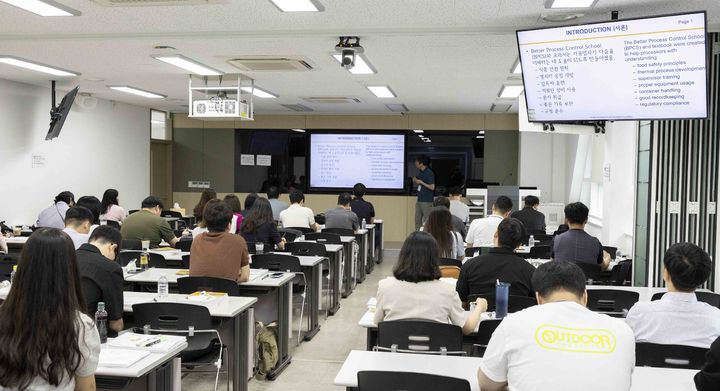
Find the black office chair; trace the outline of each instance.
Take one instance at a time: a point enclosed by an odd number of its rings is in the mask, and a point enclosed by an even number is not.
[[[357,375],[358,377],[358,391],[395,391],[399,390],[418,391],[435,391],[440,390],[467,391],[471,390],[469,382],[464,379],[421,373],[405,372],[383,371],[359,371]]]
[[[169,210],[163,210],[161,213],[161,217],[166,217],[182,219],[184,217],[183,216],[180,212]]]
[[[215,292],[222,292],[226,293],[230,296],[240,296],[239,290],[237,282],[223,278],[209,277],[187,276],[189,277],[182,277],[177,279],[177,282],[180,294],[191,294],[198,291]]]
[[[141,240],[123,239],[121,245],[121,250],[142,250],[142,244]]]
[[[476,336],[476,340],[473,344],[473,356],[479,357],[483,357],[492,335],[497,327],[499,326],[502,319],[490,319],[486,320],[482,320],[479,324],[478,329]]]
[[[189,252],[191,248],[193,241],[191,237],[190,239],[182,239],[177,242],[175,248],[184,252]]]
[[[702,368],[705,362],[706,355],[709,349],[689,346],[677,345],[669,345],[640,342],[636,344],[636,366],[644,366],[666,368],[692,369],[697,370]]]
[[[295,242],[291,243],[287,243],[285,247],[285,251],[289,251],[292,255],[299,256],[317,256],[326,257],[327,255],[326,249],[324,244],[319,243],[307,242]]]
[[[355,234],[352,229],[338,228],[326,228],[322,229],[322,232],[336,234],[342,236],[353,236],[353,238]]]
[[[536,259],[550,259],[551,257],[551,249],[549,245],[545,246],[541,245],[539,246],[535,246],[531,247],[529,253],[529,258]]]
[[[140,257],[143,251],[128,250],[119,252],[117,259],[117,262],[123,267],[127,266],[128,263],[134,259],[136,259],[136,265],[139,269],[140,265]],[[159,254],[150,252],[148,259],[148,263],[149,267],[162,268],[174,268],[166,261],[165,257]]]
[[[293,242],[299,237],[303,236],[303,232],[296,229],[288,228],[281,228],[277,230],[281,236],[281,237],[285,238],[287,242]]]
[[[632,261],[624,261],[614,266],[611,272],[611,281],[612,285],[618,286],[622,286],[630,282],[632,270]]]
[[[305,234],[304,237],[307,240],[315,241],[319,243],[334,244],[342,244],[341,235],[324,232],[319,233],[313,233]]]
[[[492,247],[470,247],[465,249],[465,256],[468,258],[472,258],[478,256],[487,254]]]
[[[424,320],[399,320],[395,321],[383,321],[378,324],[376,351],[385,351],[405,353],[416,353],[446,355],[465,355],[462,346],[463,335],[461,327],[455,325]]]
[[[140,210],[129,210],[128,213],[128,215],[131,215],[139,211]]]
[[[603,250],[609,253],[610,256],[612,260],[616,259],[617,249],[617,247],[603,246]]]
[[[535,298],[526,296],[508,295],[508,313],[513,313],[537,305],[537,302]],[[477,295],[468,295],[467,302],[470,303],[476,302],[477,298],[484,298],[488,303],[488,307],[487,311],[491,312],[496,310],[496,299],[495,294],[481,294]]]
[[[121,226],[119,222],[111,220],[107,220],[106,223],[106,225],[110,226],[119,230],[121,229]]]
[[[302,233],[303,234],[310,233],[314,233],[315,231],[314,229],[306,227],[287,227],[283,228],[286,229],[298,231]]]
[[[576,266],[577,265],[582,269],[585,275],[586,281],[589,286],[596,282],[601,280],[601,266],[597,264],[591,264],[583,262],[576,262]]]
[[[190,265],[190,254],[185,254],[187,255],[182,255],[181,258],[182,258],[181,269],[189,269]]]
[[[456,259],[450,258],[439,258],[437,262],[438,262],[438,266],[455,266],[459,268],[461,268],[462,264],[462,261]]]
[[[709,292],[702,292],[696,291],[695,294],[698,301],[707,303],[715,307],[720,307],[720,294],[713,293]],[[651,300],[652,301],[660,300],[666,292],[659,292],[652,295]]]
[[[591,311],[603,313],[615,317],[620,317],[624,318],[629,310],[639,299],[639,293],[631,291],[610,289],[587,289],[587,306]]]
[[[550,246],[552,241],[553,236],[551,235],[547,235],[546,233],[543,233],[539,234],[533,234],[534,238],[536,241],[535,245],[538,246]]]

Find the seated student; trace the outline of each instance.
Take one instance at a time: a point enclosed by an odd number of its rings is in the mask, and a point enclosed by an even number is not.
[[[508,196],[499,196],[492,207],[492,214],[487,217],[473,220],[469,228],[466,240],[468,247],[473,247],[492,246],[494,236],[498,226],[501,221],[509,216],[513,206],[512,201]]]
[[[506,390],[541,391],[583,391],[630,390],[632,375],[635,364],[635,342],[631,330],[623,320],[592,312],[586,306],[585,273],[573,262],[554,261],[541,265],[533,275],[532,282],[539,305],[528,308],[504,318],[492,335],[478,371],[479,387],[484,391]]]
[[[56,196],[53,205],[52,205],[40,212],[36,222],[36,227],[43,227],[56,228],[62,230],[65,226],[65,215],[68,209],[74,205],[74,194],[68,191],[63,191]]]
[[[338,197],[338,206],[325,212],[325,228],[341,228],[356,231],[360,228],[358,217],[350,208],[350,203],[352,199],[351,195],[348,193],[341,193]]]
[[[268,200],[263,198],[258,198],[254,203],[250,213],[244,220],[240,230],[242,236],[250,247],[255,246],[256,243],[262,243],[273,248],[277,245],[279,249],[284,249],[285,239],[280,236],[274,219],[272,215],[272,208]]]
[[[460,234],[454,231],[451,223],[452,217],[449,210],[443,207],[434,207],[431,211],[423,227],[423,231],[431,234],[437,243],[441,258],[450,258],[460,260],[464,259],[464,242]]]
[[[119,205],[119,199],[118,201],[119,192],[115,189],[107,189],[104,193],[102,198],[101,205],[101,219],[111,221],[115,221],[121,224],[127,215],[124,208]]]
[[[697,391],[716,391],[720,389],[720,338],[717,338],[712,344],[709,351],[706,356],[706,362],[700,371],[695,375],[694,380]]]
[[[462,327],[464,334],[469,334],[474,331],[480,321],[480,315],[487,310],[487,301],[481,298],[476,301],[477,306],[466,320],[461,301],[452,286],[440,280],[440,272],[437,262],[439,251],[436,241],[431,235],[425,232],[413,232],[406,239],[400,251],[398,261],[393,270],[393,277],[388,277],[380,281],[378,285],[376,309],[374,317],[375,324],[385,320],[420,319],[445,323],[450,323]]]
[[[467,224],[470,220],[469,219],[470,212],[469,207],[466,203],[462,202],[462,190],[458,187],[455,186],[448,189],[449,198],[450,206],[449,208],[451,213],[459,219],[463,224]]]
[[[668,248],[663,259],[663,279],[666,283],[667,291],[660,300],[636,303],[627,314],[626,322],[633,329],[636,341],[663,344],[682,345],[707,348],[720,336],[720,309],[711,305],[697,300],[695,290],[706,282],[712,271],[712,265],[710,257],[702,248],[690,243],[677,243]]]
[[[192,229],[191,234],[192,237],[195,238],[199,237],[200,235],[209,231],[203,216],[201,219],[196,221],[198,221],[196,227]],[[204,205],[204,209],[205,207],[206,209],[208,204],[220,202],[220,200],[216,199],[210,199],[212,200],[208,200]]]
[[[524,200],[524,206],[522,210],[515,211],[510,216],[521,221],[529,234],[540,233],[545,234],[546,230],[545,215],[537,210],[540,202],[538,197],[531,195],[527,195]]]
[[[190,276],[201,276],[222,278],[240,282],[247,281],[250,273],[248,248],[245,239],[241,236],[229,232],[233,214],[227,204],[219,200],[211,200],[206,205],[203,217],[209,231],[193,239],[191,249]]]
[[[510,282],[509,295],[535,297],[535,292],[532,285],[532,277],[536,268],[513,251],[521,244],[525,233],[523,225],[519,220],[512,218],[505,218],[499,225],[494,237],[495,247],[490,249],[488,253],[469,260],[462,265],[456,288],[461,300],[466,302],[469,295],[486,294],[495,294],[496,281]]]
[[[95,376],[101,347],[99,335],[92,318],[84,313],[85,308],[73,241],[59,229],[41,228],[32,233],[25,244],[12,288],[0,309],[0,390],[33,390],[88,391],[96,389]]]
[[[259,197],[256,193],[251,193],[246,196],[246,197],[243,204],[243,209],[241,213],[245,219],[249,214],[251,209],[254,203]]]
[[[93,215],[90,210],[82,206],[75,206],[68,209],[65,218],[65,227],[63,230],[72,240],[76,250],[83,244],[88,242],[89,236],[89,232],[93,219]]]
[[[280,221],[283,227],[288,228],[292,227],[311,228],[316,231],[320,227],[316,224],[313,211],[309,208],[304,206],[304,194],[299,190],[295,189],[290,192],[289,196],[291,204],[288,208],[280,212]]]
[[[279,221],[279,216],[281,212],[289,207],[287,203],[278,199],[281,193],[280,188],[276,186],[271,186],[267,191],[267,198],[270,203],[272,210],[273,214],[273,218],[275,221]]]
[[[121,232],[124,240],[149,240],[151,248],[159,247],[160,241],[165,240],[169,245],[174,247],[179,240],[175,235],[169,224],[164,218],[160,217],[164,206],[161,200],[154,196],[149,196],[143,200],[141,205],[142,209],[134,213],[126,218],[121,228]]]
[[[234,194],[227,194],[223,200],[233,212],[233,216],[231,224],[230,233],[237,234],[242,223],[244,217],[242,214],[242,209],[239,198]]]
[[[584,229],[588,221],[589,209],[582,202],[577,202],[566,205],[564,211],[569,230],[553,238],[550,248],[551,250],[551,257],[555,260],[582,263],[597,264],[601,266],[602,270],[607,270],[610,262],[610,256],[603,250],[602,245],[598,239],[588,234]]]
[[[354,199],[350,203],[351,210],[357,215],[359,220],[365,219],[366,223],[371,224],[375,216],[375,212],[373,204],[364,200],[364,196],[366,191],[366,186],[361,183],[356,183],[353,188],[353,193]]]
[[[193,215],[197,221],[201,221],[203,217],[204,208],[206,203],[211,200],[217,198],[217,194],[215,190],[211,188],[206,188],[201,194],[200,199],[196,205],[193,209]]]
[[[461,235],[464,240],[467,233],[466,226],[464,222],[459,218],[457,216],[453,215],[451,210],[450,210],[451,204],[450,200],[447,197],[441,196],[434,198],[433,207],[443,207],[447,209],[451,211],[451,222],[453,229]]]
[[[77,259],[79,271],[82,281],[83,294],[85,298],[85,306],[88,314],[95,314],[98,302],[103,302],[108,316],[108,330],[110,336],[114,336],[124,328],[123,319],[123,294],[124,280],[122,267],[115,260],[122,244],[122,237],[119,230],[110,226],[100,226],[91,233],[88,243],[81,245],[77,252]]]
[[[82,206],[86,208],[91,211],[93,215],[93,219],[92,224],[89,230],[89,234],[92,234],[95,228],[99,227],[100,225],[101,208],[102,208],[100,200],[94,196],[82,196],[76,201],[76,206]]]

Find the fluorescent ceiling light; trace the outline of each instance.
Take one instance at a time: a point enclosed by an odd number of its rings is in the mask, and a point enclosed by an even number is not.
[[[514,99],[518,97],[523,91],[524,87],[520,85],[503,85],[503,86],[498,96],[499,98],[508,99]]]
[[[153,99],[161,99],[167,96],[148,91],[129,86],[121,85],[114,85],[112,86],[107,86],[107,87],[115,90],[140,96]]]
[[[207,76],[215,76],[222,75],[223,72],[205,65],[181,55],[154,55],[153,58],[186,70],[198,75]]]
[[[545,7],[549,9],[572,8],[590,8],[594,6],[597,0],[546,0]]]
[[[324,7],[318,1],[314,0],[270,0],[277,8],[284,12],[316,12],[323,11]]]
[[[301,133],[305,133],[306,131],[303,129],[290,129],[293,131]]]
[[[259,98],[276,98],[279,96],[268,91],[260,89],[261,88],[255,87],[254,88],[247,86],[249,87],[240,87],[243,91],[251,93],[255,96]]]
[[[77,16],[82,15],[80,11],[73,9],[51,0],[0,0],[5,3],[15,6],[38,15],[47,17],[54,16]]]
[[[431,139],[427,138],[427,139],[422,140],[427,143],[431,142]]]
[[[514,74],[521,74],[522,72],[521,64],[519,60],[518,59],[513,67],[512,72]]]
[[[367,86],[367,87],[376,97],[381,98],[393,98],[397,97],[395,93],[387,86]]]
[[[355,57],[355,63],[353,67],[349,69],[346,68],[350,73],[355,74],[373,74],[378,73],[372,66],[366,58],[361,54],[357,54]],[[340,64],[342,60],[342,54],[332,54],[333,58]]]
[[[0,62],[6,64],[24,68],[49,74],[57,76],[78,76],[81,74],[79,73],[62,69],[46,65],[23,59],[17,57],[11,56],[0,55]]]

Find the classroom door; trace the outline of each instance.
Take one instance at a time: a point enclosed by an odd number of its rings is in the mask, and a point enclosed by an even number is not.
[[[172,145],[169,141],[151,140],[151,151],[150,158],[151,170],[150,174],[151,180],[151,194],[160,198],[167,209],[171,209],[173,200],[172,197]]]

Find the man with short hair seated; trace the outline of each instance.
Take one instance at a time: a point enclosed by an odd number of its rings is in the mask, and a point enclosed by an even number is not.
[[[636,303],[627,314],[626,322],[633,329],[636,341],[660,344],[682,345],[707,348],[720,336],[720,309],[707,303],[698,301],[694,291],[705,283],[712,271],[711,257],[701,248],[691,243],[677,243],[668,248],[663,259],[663,279],[666,283],[667,291],[660,300]]]
[[[511,214],[511,217],[518,219],[522,222],[529,234],[533,234],[538,233],[545,234],[546,230],[545,215],[536,209],[539,207],[540,201],[537,196],[529,195],[524,198],[524,205],[523,209],[516,211]]]
[[[533,275],[532,282],[539,305],[514,313],[503,319],[492,335],[478,372],[479,388],[484,391],[506,390],[541,391],[584,391],[629,390],[635,363],[635,343],[631,329],[623,320],[592,312],[586,307],[587,301],[584,272],[573,262],[552,261],[541,265]]]
[[[564,211],[569,230],[554,237],[551,244],[551,256],[554,260],[601,265],[600,266],[603,271],[609,269],[610,258],[609,254],[603,250],[602,245],[598,239],[592,236],[585,231],[585,227],[588,221],[589,211],[588,207],[580,202],[567,204]]]
[[[489,250],[489,253],[466,261],[462,266],[456,286],[460,299],[465,303],[469,295],[488,294],[495,294],[496,281],[500,281],[510,283],[509,293],[513,295],[534,297],[535,293],[532,286],[532,278],[535,268],[523,258],[515,254],[514,250],[521,245],[524,235],[524,227],[519,220],[512,218],[506,218],[499,225],[494,237],[495,247]]]
[[[350,208],[350,203],[353,197],[348,193],[343,193],[338,196],[338,206],[325,212],[325,228],[341,228],[356,231],[360,228],[358,217]]]
[[[64,229],[65,214],[69,208],[75,205],[73,192],[68,191],[63,191],[55,197],[53,205],[49,206],[39,213],[36,223],[36,227],[47,227],[60,229]]]
[[[295,189],[290,192],[289,197],[292,204],[287,208],[279,213],[279,217],[283,227],[286,228],[294,227],[311,228],[317,232],[318,226],[315,221],[313,211],[309,208],[304,206],[304,194],[299,190]]]
[[[65,227],[63,230],[72,240],[76,250],[83,244],[88,242],[90,228],[94,218],[92,212],[87,208],[80,206],[75,206],[68,209],[65,215]]]
[[[353,190],[354,199],[350,203],[351,210],[357,215],[360,220],[365,219],[368,224],[372,223],[375,216],[375,212],[373,204],[369,202],[364,200],[364,196],[366,192],[366,187],[363,183],[358,183],[354,185]]]
[[[509,216],[512,210],[513,204],[511,199],[506,196],[499,196],[496,200],[492,207],[492,214],[486,217],[473,220],[468,230],[466,241],[470,247],[492,246],[494,236],[498,226],[501,221]]]
[[[465,239],[467,232],[465,224],[461,219],[451,213],[451,220],[452,226],[454,231],[457,232]],[[451,210],[451,204],[449,198],[442,196],[440,196],[435,198],[433,202],[433,207],[443,207],[447,209]]]
[[[77,252],[77,260],[79,272],[82,280],[82,289],[88,314],[95,314],[98,302],[103,302],[108,316],[108,325],[111,337],[124,329],[123,316],[123,309],[124,305],[123,292],[124,280],[122,267],[115,260],[121,247],[122,237],[119,230],[111,226],[98,226],[90,236],[88,243],[81,245]]]
[[[153,196],[149,196],[142,201],[141,210],[130,215],[125,219],[121,228],[122,237],[126,240],[149,240],[151,248],[157,248],[163,239],[171,246],[174,247],[179,240],[175,235],[168,222],[161,216],[164,206],[161,200],[157,197]]]
[[[189,276],[198,276],[222,278],[240,282],[248,281],[250,273],[248,248],[245,239],[240,235],[236,235],[229,232],[233,213],[224,201],[212,200],[207,203],[203,215],[208,231],[193,239],[190,254],[191,261]]]

